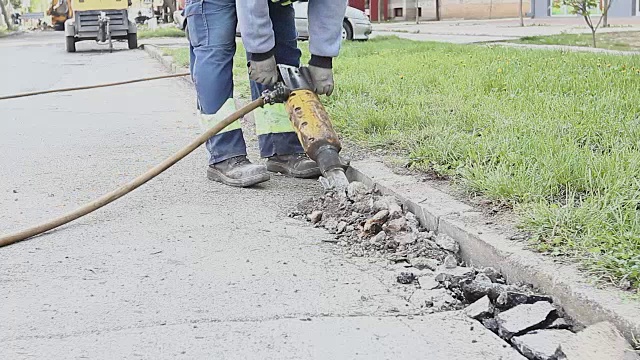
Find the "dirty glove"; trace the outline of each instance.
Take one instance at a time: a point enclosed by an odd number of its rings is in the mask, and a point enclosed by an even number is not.
[[[250,60],[248,63],[248,72],[250,80],[255,81],[266,86],[271,86],[275,85],[278,79],[278,75],[276,63],[274,56],[273,55],[263,60]]]
[[[322,94],[330,95],[332,94],[334,87],[333,72],[331,68],[324,68],[311,65],[310,64],[309,69],[312,79],[315,92],[319,95],[324,95]]]
[[[312,54],[308,67],[314,87],[314,91],[319,95],[325,94],[327,95],[331,95],[334,88],[334,84],[332,66],[332,57],[327,57],[314,55]]]

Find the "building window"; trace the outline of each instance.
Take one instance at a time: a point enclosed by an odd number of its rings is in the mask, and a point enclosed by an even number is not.
[[[576,16],[572,12],[571,7],[567,5],[563,5],[562,0],[550,0],[551,2],[550,10],[551,16]],[[590,9],[590,15],[599,15],[602,13],[603,1],[601,0],[599,1],[600,5]]]
[[[418,17],[422,17],[422,9],[420,6],[418,9]]]
[[[394,17],[403,17],[403,9],[401,8],[394,8]]]

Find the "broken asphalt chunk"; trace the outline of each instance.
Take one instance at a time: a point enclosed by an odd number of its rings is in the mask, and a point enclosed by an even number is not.
[[[457,267],[457,260],[454,255],[449,254],[451,255],[447,255],[444,260],[444,264],[445,268],[449,269],[453,269]]]
[[[446,282],[450,282],[452,285],[457,286],[462,282],[469,279],[473,278],[474,274],[474,270],[470,268],[464,267],[458,267],[451,269],[447,268],[444,266],[440,266],[436,271],[436,281],[443,283]]]
[[[459,245],[454,239],[447,235],[441,234],[436,237],[435,241],[437,245],[441,247],[443,249],[449,251],[453,253],[457,253],[459,250]]]
[[[308,217],[311,223],[315,224],[321,221],[323,213],[322,211],[314,211],[308,215]]]
[[[485,296],[475,302],[464,309],[464,313],[468,316],[474,319],[479,320],[486,317],[490,316],[493,312],[492,306],[490,300],[488,296]]]
[[[418,284],[419,282],[421,288],[427,290],[431,290],[436,288],[440,286],[440,283],[435,280],[434,276],[430,275],[423,275],[425,276],[420,276],[418,279]]]
[[[512,338],[511,341],[514,346],[528,359],[533,360],[557,360],[556,353],[562,343],[571,339],[577,335],[568,330],[537,330],[526,334]]]
[[[410,260],[411,265],[416,268],[420,270],[427,269],[432,270],[436,270],[439,264],[438,260],[422,257],[418,257]]]
[[[413,282],[416,278],[414,274],[410,272],[402,272],[401,274],[397,276],[397,282],[401,283],[402,284],[409,284]]]
[[[555,320],[556,314],[556,309],[548,302],[544,301],[540,301],[533,304],[523,304],[501,313],[496,316],[499,328],[499,335],[506,339],[522,334],[528,331],[533,330],[545,323]]]

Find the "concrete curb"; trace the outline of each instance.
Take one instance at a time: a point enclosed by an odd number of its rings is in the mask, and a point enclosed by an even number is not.
[[[555,303],[563,307],[567,314],[584,325],[588,325],[603,321],[611,321],[623,334],[632,345],[640,335],[640,302],[625,301],[625,294],[619,290],[611,289],[603,290],[590,285],[576,266],[556,264],[547,257],[528,251],[520,244],[510,240],[487,223],[490,219],[483,219],[482,214],[451,196],[411,176],[397,175],[379,159],[352,162],[347,174],[350,181],[359,181],[369,186],[379,189],[383,194],[395,196],[403,205],[417,216],[421,224],[427,229],[448,235],[459,242],[463,259],[471,266],[490,266],[498,269],[511,282],[527,282],[553,297]],[[175,73],[185,71],[175,64],[172,57],[163,55],[155,45],[144,44],[143,48],[150,56],[159,60],[170,71]],[[193,83],[190,77],[186,81]]]
[[[157,60],[168,70],[172,73],[182,73],[189,69],[181,67],[174,63],[173,57],[164,55],[158,48],[157,46],[149,44],[144,44],[139,46],[153,58]],[[192,80],[190,76],[186,76],[183,80],[192,84]]]
[[[463,259],[470,265],[483,267],[490,266],[498,269],[511,282],[527,282],[553,297],[555,303],[563,307],[567,314],[585,326],[602,321],[610,321],[623,333],[629,342],[634,343],[640,334],[640,303],[625,299],[626,294],[616,289],[600,289],[590,285],[577,266],[556,264],[548,257],[527,250],[524,245],[512,240],[492,226],[490,219],[449,195],[411,176],[396,175],[378,159],[353,162],[347,174],[350,181],[359,181],[371,187],[377,188],[384,194],[394,196],[419,218],[420,223],[428,229],[448,235],[459,242]]]

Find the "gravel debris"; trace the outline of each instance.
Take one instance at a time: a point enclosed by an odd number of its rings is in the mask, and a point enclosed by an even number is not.
[[[403,284],[410,284],[416,280],[416,277],[413,273],[409,272],[402,272],[401,274],[397,276],[397,282]]]
[[[348,258],[364,257],[386,261],[394,273],[397,287],[406,287],[406,291],[411,291],[408,301],[425,313],[463,309],[468,316],[479,321],[488,329],[509,342],[525,356],[531,359],[557,359],[553,357],[544,358],[555,345],[567,339],[579,325],[568,318],[559,317],[563,312],[554,307],[551,297],[539,294],[528,284],[509,284],[499,271],[492,267],[478,269],[465,265],[459,256],[460,246],[453,238],[444,234],[437,234],[421,227],[415,214],[404,211],[398,200],[391,196],[383,196],[376,190],[369,189],[363,183],[351,182],[348,188],[346,197],[329,192],[301,203],[289,216],[325,229],[334,236],[335,241],[329,241]],[[538,342],[545,343],[548,347],[538,346]],[[570,353],[573,345],[566,343]]]

